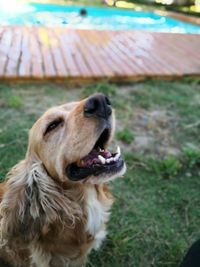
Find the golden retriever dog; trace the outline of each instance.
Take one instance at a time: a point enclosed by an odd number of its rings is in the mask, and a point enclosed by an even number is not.
[[[54,107],[45,112],[36,122],[30,130],[28,147],[25,159],[12,168],[7,177],[6,182],[2,183],[0,189],[0,236],[1,240],[0,253],[0,266],[30,267],[79,267],[85,265],[87,256],[91,249],[98,249],[106,235],[106,225],[113,199],[107,188],[106,183],[124,174],[126,169],[124,161],[121,157],[119,147],[115,153],[111,153],[107,148],[113,136],[115,125],[114,113],[108,98],[102,94],[95,94],[79,102],[74,102]]]

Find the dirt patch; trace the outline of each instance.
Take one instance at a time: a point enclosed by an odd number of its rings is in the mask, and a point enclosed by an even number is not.
[[[160,109],[150,111],[142,109],[134,109],[132,118],[129,122],[129,127],[133,132],[134,136],[134,140],[131,145],[126,145],[122,144],[128,149],[134,152],[139,152],[144,153],[155,154],[160,156],[164,156],[169,154],[171,155],[175,155],[179,154],[180,150],[177,143],[175,139],[174,131],[178,126],[179,119],[177,115],[169,111],[165,110],[158,110]]]
[[[53,107],[54,106],[62,104],[80,99],[80,90],[76,88],[75,90],[66,90],[66,88],[56,88],[56,84],[54,89],[53,87],[53,90],[48,89],[49,88],[37,88],[37,90],[38,91],[29,89],[30,90],[26,90],[20,89],[20,93],[23,97],[23,106],[27,113],[32,114],[39,116],[49,108]]]

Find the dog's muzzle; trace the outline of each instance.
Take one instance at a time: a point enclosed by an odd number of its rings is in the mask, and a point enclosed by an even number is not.
[[[102,94],[95,94],[87,99],[83,110],[85,118],[97,118],[99,121],[99,135],[94,146],[86,156],[82,158],[80,162],[77,163],[75,162],[69,165],[66,170],[68,178],[73,181],[78,181],[87,178],[91,176],[106,176],[106,177],[114,175],[121,172],[124,167],[124,162],[121,156],[120,148],[118,147],[115,153],[110,152],[105,148],[110,138],[112,128],[111,123],[112,108],[110,100],[106,96]]]

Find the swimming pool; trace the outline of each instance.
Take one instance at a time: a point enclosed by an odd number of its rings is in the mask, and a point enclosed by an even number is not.
[[[4,2],[3,6],[0,0],[0,25],[18,25],[20,24],[25,25],[59,26],[82,29],[106,29],[110,30],[133,29],[140,29],[157,32],[191,33],[196,33],[200,34],[200,26],[173,19],[169,17],[161,16],[152,12],[136,11],[112,8],[105,8],[87,7],[87,16],[80,16],[80,10],[84,7],[72,6],[68,6],[48,4],[38,4],[34,3],[30,4],[21,4],[16,5],[16,8],[7,7]]]

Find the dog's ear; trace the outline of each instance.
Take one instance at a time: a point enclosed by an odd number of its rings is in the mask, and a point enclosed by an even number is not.
[[[37,239],[42,233],[48,229],[53,222],[60,221],[65,221],[68,227],[73,227],[76,217],[80,217],[80,208],[71,198],[70,193],[63,189],[50,177],[48,175],[41,162],[29,163],[24,160],[11,169],[10,173],[8,175],[8,185],[2,201],[0,205],[0,211],[1,221],[0,228],[1,238],[8,241],[20,240],[24,242],[29,242],[34,239]]]

